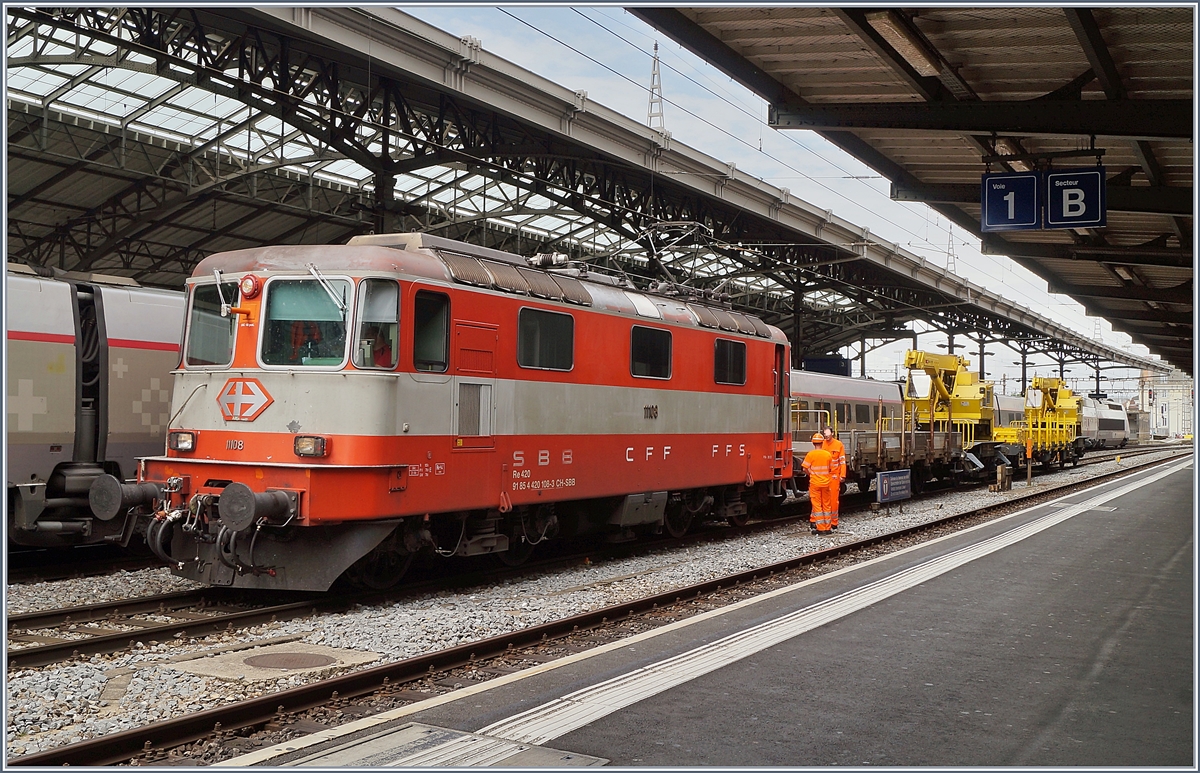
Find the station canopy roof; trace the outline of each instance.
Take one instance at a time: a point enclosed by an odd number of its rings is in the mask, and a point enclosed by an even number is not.
[[[926,202],[981,239],[984,252],[1006,255],[1046,280],[1051,290],[1067,295],[1190,375],[1193,363],[1195,5],[1158,6],[1131,4],[1125,7],[863,7],[758,7],[632,8],[628,9],[772,103],[772,122],[778,129],[815,129],[890,179],[895,200]],[[1108,225],[1088,229],[981,232],[980,179],[983,173],[1094,166],[1099,159],[1107,171]]]
[[[1011,340],[1051,342],[1063,357],[1072,354],[1161,369],[1163,364],[1096,342],[951,274],[820,209],[550,82],[392,9],[155,9],[99,8],[51,10],[8,6],[7,110],[8,260],[38,266],[130,276],[150,285],[179,286],[198,261],[212,252],[281,243],[343,243],[354,235],[380,230],[420,230],[524,254],[555,250],[646,282],[664,276],[731,297],[734,305],[760,315],[820,354],[874,335],[902,339],[906,321],[934,319]],[[757,245],[738,234],[766,233]],[[373,57],[362,57],[366,29]]]

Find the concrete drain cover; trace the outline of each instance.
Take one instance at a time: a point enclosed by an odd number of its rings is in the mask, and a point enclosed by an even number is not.
[[[337,659],[327,655],[301,652],[278,652],[252,656],[244,659],[243,664],[251,667],[286,670],[318,668],[336,663]]]

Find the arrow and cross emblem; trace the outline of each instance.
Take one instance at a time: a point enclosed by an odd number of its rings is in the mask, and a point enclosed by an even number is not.
[[[223,417],[226,421],[253,421],[274,401],[258,379],[254,378],[231,378],[226,382],[217,398]]]

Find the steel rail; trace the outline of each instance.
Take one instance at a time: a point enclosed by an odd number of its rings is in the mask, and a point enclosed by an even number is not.
[[[1136,472],[1171,462],[1191,453],[1190,447],[1184,453],[1126,470],[1120,470],[1046,491],[1038,491],[887,534],[841,544],[784,561],[670,591],[408,659],[342,675],[316,683],[255,698],[229,706],[215,708],[75,744],[7,760],[12,766],[108,765],[123,762],[152,747],[177,746],[205,737],[218,730],[226,731],[265,723],[280,713],[291,713],[315,708],[334,699],[358,697],[438,671],[464,666],[480,658],[495,657],[518,647],[527,646],[716,591],[935,529],[1001,507],[1009,508],[1026,501],[1060,494],[1063,489],[1089,487]]]

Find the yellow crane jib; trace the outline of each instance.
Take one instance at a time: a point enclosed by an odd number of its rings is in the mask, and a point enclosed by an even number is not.
[[[978,441],[989,437],[994,415],[993,384],[987,381],[981,381],[978,375],[969,369],[970,361],[960,355],[947,355],[911,350],[906,352],[905,363],[909,371],[906,399],[918,415],[918,422],[923,424],[930,421],[930,403],[933,402],[933,422],[953,421],[956,430],[963,429],[962,425],[971,425],[970,435]],[[921,370],[930,377],[930,393],[923,397],[916,394],[911,375],[914,370]]]

